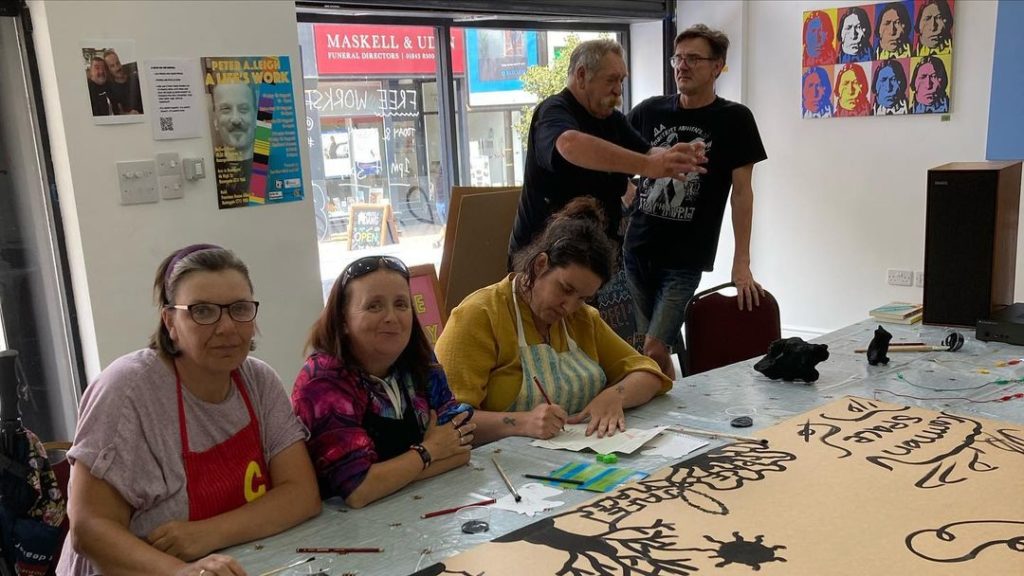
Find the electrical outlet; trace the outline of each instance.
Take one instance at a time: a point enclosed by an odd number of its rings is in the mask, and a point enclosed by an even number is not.
[[[916,287],[923,287],[924,285],[924,271],[917,271],[916,274]]]
[[[912,270],[888,269],[887,274],[887,284],[894,286],[914,286],[914,273]]]

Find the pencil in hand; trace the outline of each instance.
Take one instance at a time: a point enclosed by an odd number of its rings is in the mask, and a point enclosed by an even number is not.
[[[533,376],[533,381],[540,392],[544,399],[547,404],[552,404],[550,399],[537,376]]]
[[[535,374],[533,377],[533,381],[543,397],[545,401],[548,405],[552,405],[550,398],[547,394],[539,379]],[[560,429],[563,431],[565,430],[564,422]]]

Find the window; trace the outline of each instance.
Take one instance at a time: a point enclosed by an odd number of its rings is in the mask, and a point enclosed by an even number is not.
[[[565,74],[546,68],[566,65],[573,42],[604,36],[622,41],[618,32],[576,31],[518,28],[477,28],[453,26],[448,21],[423,25],[333,22],[299,22],[315,212],[319,241],[322,285],[325,299],[335,279],[347,263],[366,254],[385,253],[398,256],[410,265],[432,263],[439,268],[451,184],[470,186],[522,186],[528,114],[538,100],[564,87]],[[450,80],[444,80],[437,64],[442,31],[450,36]],[[541,91],[524,88],[523,77],[531,70],[547,78]],[[451,114],[437,85],[450,81]]]
[[[48,144],[40,126],[45,126],[41,102],[37,97],[38,80],[31,65],[32,43],[18,18],[0,16],[0,100],[0,172],[0,348],[17,350],[20,373],[24,378],[20,408],[25,425],[44,440],[70,440],[74,435],[78,400],[84,379],[84,368],[79,352],[77,321],[70,295],[59,210],[48,166]]]

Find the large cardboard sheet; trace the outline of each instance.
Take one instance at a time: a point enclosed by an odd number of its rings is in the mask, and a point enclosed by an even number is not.
[[[499,281],[508,274],[508,244],[518,205],[521,188],[485,187],[457,187],[453,188],[445,235],[445,242],[440,266],[439,281],[445,300],[445,313],[449,314],[466,296],[479,289]]]
[[[691,575],[695,574],[824,575],[1023,575],[1024,566],[1024,426],[847,396],[763,431],[770,444],[734,443],[669,467],[562,514],[538,522],[428,568],[416,574],[501,575],[523,574],[566,575]]]

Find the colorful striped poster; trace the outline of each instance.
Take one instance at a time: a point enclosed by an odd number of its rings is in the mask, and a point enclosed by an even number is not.
[[[205,91],[209,95],[210,123],[214,152],[214,163],[219,209],[297,201],[303,199],[304,191],[290,62],[287,56],[251,56],[247,57],[206,57],[202,59]]]

